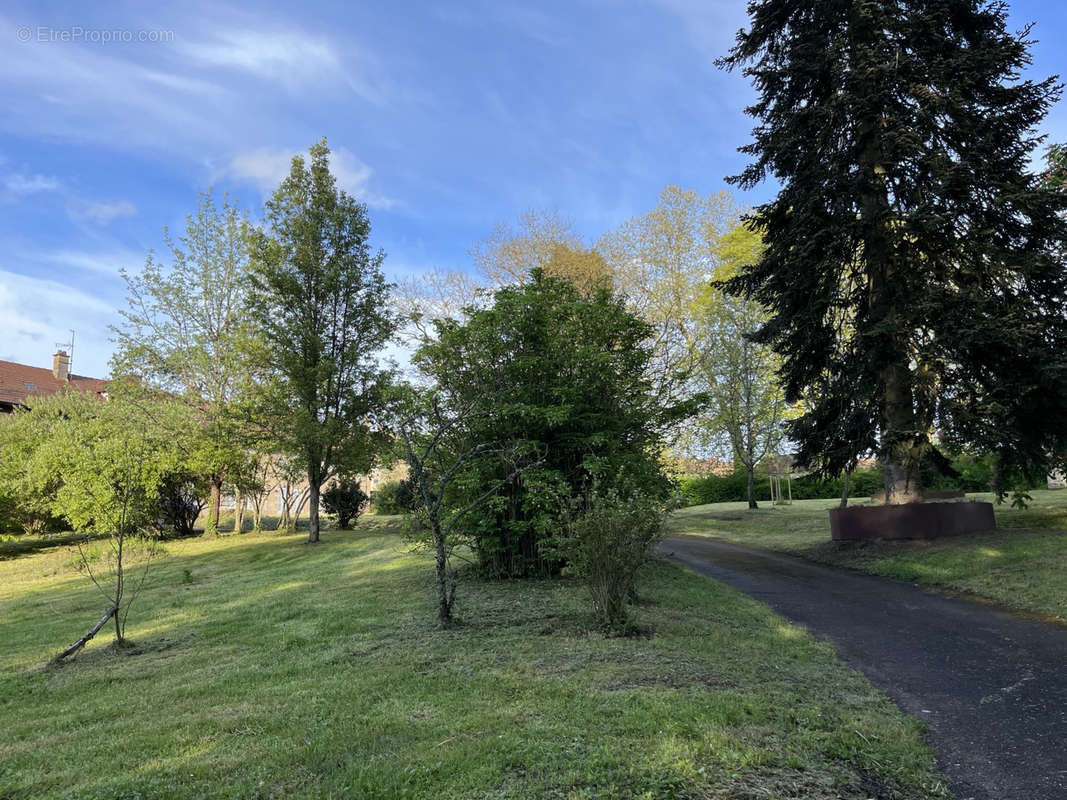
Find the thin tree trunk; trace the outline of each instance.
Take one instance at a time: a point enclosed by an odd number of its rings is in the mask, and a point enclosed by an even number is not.
[[[235,516],[234,533],[243,533],[243,526],[245,510],[245,498],[239,489],[235,489]]]
[[[210,479],[210,490],[209,513],[208,524],[206,532],[210,532],[217,536],[219,532],[218,528],[219,524],[222,487],[222,481],[221,477],[213,475]]]
[[[120,611],[124,589],[124,549],[125,531],[120,527],[118,538],[116,561],[116,581],[114,593],[114,604],[115,612],[113,616],[115,625],[116,642],[120,644],[124,641]],[[125,524],[124,520],[120,525]]]
[[[444,537],[439,527],[435,525],[434,530],[436,581],[438,596],[438,621],[443,625],[447,626],[451,621],[452,596],[449,590],[447,576],[447,555]]]
[[[310,481],[308,502],[309,524],[309,532],[308,543],[315,543],[319,542],[319,509],[320,487],[314,481]]]
[[[851,469],[846,469],[844,473],[843,491],[840,503],[840,507],[843,508],[847,507],[850,493],[850,481]]]
[[[750,463],[746,465],[747,473],[747,491],[748,507],[750,510],[759,508],[755,496],[754,464]]]

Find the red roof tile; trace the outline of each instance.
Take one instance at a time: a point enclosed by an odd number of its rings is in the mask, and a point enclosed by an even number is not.
[[[70,388],[93,393],[102,397],[110,381],[71,374],[68,382],[56,379],[51,369],[34,367],[13,362],[0,360],[0,404],[22,405],[29,395],[48,396]]]

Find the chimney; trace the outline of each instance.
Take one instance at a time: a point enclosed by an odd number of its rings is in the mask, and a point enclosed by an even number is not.
[[[53,374],[56,379],[65,382],[69,380],[68,370],[69,370],[70,359],[68,353],[64,350],[58,350],[53,358]]]

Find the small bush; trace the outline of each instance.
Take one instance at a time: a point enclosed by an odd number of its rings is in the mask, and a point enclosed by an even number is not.
[[[412,513],[416,509],[417,498],[414,486],[410,480],[405,479],[383,483],[372,493],[371,501],[377,514],[386,515],[395,515]]]
[[[627,604],[633,596],[637,572],[651,557],[655,546],[662,538],[666,511],[661,503],[642,495],[625,496],[614,490],[595,494],[590,497],[586,508],[570,522],[568,534],[560,543],[560,549],[568,563],[565,573],[574,575],[586,583],[590,591],[595,612],[607,629],[618,633],[628,633],[631,627]]]
[[[158,517],[157,524],[159,535],[164,536],[171,533],[179,538],[195,535],[195,525],[205,505],[203,482],[191,475],[178,473],[165,476],[160,484],[157,502]]]
[[[349,529],[353,521],[366,509],[369,499],[366,493],[362,489],[358,481],[346,478],[334,484],[322,494],[322,504],[326,511],[337,516],[340,529]]]

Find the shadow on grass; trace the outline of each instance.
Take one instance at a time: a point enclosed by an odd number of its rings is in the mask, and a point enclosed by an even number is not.
[[[0,542],[0,561],[9,560],[33,554],[56,547],[66,546],[108,538],[107,534],[64,533],[37,537],[22,537],[12,541]]]

